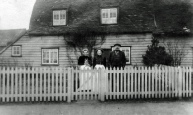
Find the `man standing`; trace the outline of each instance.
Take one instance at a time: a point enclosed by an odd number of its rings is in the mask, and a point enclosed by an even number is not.
[[[110,67],[111,65],[112,68],[116,67],[114,68],[119,68],[120,70],[121,67],[124,68],[126,64],[126,60],[125,53],[121,51],[120,50],[121,45],[119,44],[115,44],[114,47],[115,47],[114,51],[111,52],[109,56]]]
[[[115,44],[114,47],[115,47],[114,51],[113,51],[110,53],[109,58],[110,65],[114,70],[114,68],[119,69],[124,68],[126,64],[126,60],[125,53],[121,51],[120,50],[121,45],[119,44]],[[121,79],[121,74],[120,73],[118,74],[115,73],[113,74],[112,75],[111,81],[110,81],[112,85],[110,90],[113,92],[118,89],[117,86],[118,88],[118,84],[119,82],[119,91],[121,91],[121,88],[123,85],[124,87],[123,83],[121,87],[121,83],[121,80],[125,81],[124,80],[124,78]],[[117,79],[118,77],[118,81]],[[115,84],[115,88],[114,86]]]

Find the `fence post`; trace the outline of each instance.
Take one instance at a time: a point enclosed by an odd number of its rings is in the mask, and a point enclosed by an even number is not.
[[[180,99],[182,96],[182,68],[180,67],[178,67],[179,72],[178,83],[178,95]]]
[[[99,69],[99,71],[100,77],[99,75],[100,83],[100,99],[101,101],[105,101],[105,88],[106,90],[105,85],[105,76],[104,71],[105,73],[104,69]]]
[[[68,68],[68,81],[67,79],[68,83],[68,88],[67,101],[69,104],[71,101],[71,95],[72,89],[71,91],[72,88],[72,84],[71,86],[72,82],[72,79],[71,81],[72,75],[72,69],[70,68]],[[64,88],[65,88],[65,87],[64,86]]]

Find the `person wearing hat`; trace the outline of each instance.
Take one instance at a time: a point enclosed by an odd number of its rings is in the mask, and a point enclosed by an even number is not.
[[[115,44],[114,47],[115,47],[113,51],[111,52],[109,56],[109,60],[110,66],[114,69],[119,69],[124,68],[126,64],[126,60],[125,53],[121,51],[120,50],[121,45],[119,44]],[[118,83],[117,79],[115,78],[118,77],[119,81],[119,91],[120,91],[122,86],[121,85],[121,74],[113,74],[115,75],[111,75],[115,77],[112,77],[110,83],[111,81],[111,90],[113,91],[118,88],[115,88],[114,90],[114,84],[115,86],[116,87],[117,87]]]
[[[103,53],[102,49],[97,49],[96,51],[96,55],[93,60],[93,65],[94,69],[105,68],[106,66],[106,59],[103,55]]]
[[[109,58],[109,62],[111,67],[114,68],[119,68],[120,70],[121,67],[124,68],[126,64],[126,60],[125,53],[121,51],[120,50],[121,45],[119,44],[115,44],[114,47],[115,47],[113,51],[110,53]]]

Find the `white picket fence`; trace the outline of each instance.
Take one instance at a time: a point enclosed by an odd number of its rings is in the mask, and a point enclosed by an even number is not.
[[[155,67],[151,68],[145,67],[128,67],[124,69],[117,70],[115,69],[85,70],[81,70],[69,68],[53,67],[54,68],[40,67],[25,68],[13,67],[9,68],[5,67],[0,67],[0,102],[14,102],[37,101],[65,101],[70,102],[73,100],[101,100],[101,101],[113,99],[123,99],[164,98],[172,98],[191,97],[191,87],[192,67]]]

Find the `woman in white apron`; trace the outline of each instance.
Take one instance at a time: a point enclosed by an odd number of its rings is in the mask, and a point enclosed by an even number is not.
[[[91,90],[92,86],[91,88],[91,82],[90,77],[91,79],[91,73],[88,71],[82,71],[82,73],[80,73],[79,82],[80,80],[79,88],[79,92],[80,90],[83,91],[87,90],[87,91]],[[92,62],[92,58],[88,56],[88,50],[86,49],[84,49],[82,55],[83,53],[83,55],[79,57],[78,62],[78,63],[80,70],[91,70]]]
[[[101,69],[105,69],[106,65],[106,59],[102,54],[102,52],[103,54],[102,49],[98,49],[97,48],[96,55],[93,60],[93,65],[94,69],[98,70]],[[96,76],[94,76],[95,81],[93,85],[94,85],[94,91],[97,92],[98,92],[99,86],[100,85],[99,80],[99,76],[97,72]]]

